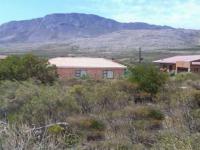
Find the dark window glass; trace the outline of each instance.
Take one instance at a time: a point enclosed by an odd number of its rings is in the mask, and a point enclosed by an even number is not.
[[[75,77],[82,77],[87,75],[87,71],[85,70],[76,70],[75,73]]]
[[[113,71],[109,70],[104,70],[103,73],[103,78],[111,79],[114,78],[114,74]]]

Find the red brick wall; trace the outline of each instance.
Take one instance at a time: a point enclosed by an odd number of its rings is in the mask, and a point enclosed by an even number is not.
[[[102,79],[103,77],[103,71],[106,70],[112,70],[114,73],[114,78],[118,78],[124,75],[124,69],[122,68],[123,69],[119,68],[109,68],[111,69],[105,68],[106,69],[100,68],[84,68],[86,69],[81,69],[82,70],[86,70],[88,74],[91,78],[98,79]],[[58,72],[60,78],[75,78],[75,72],[76,70],[80,70],[80,69],[68,68],[57,68],[57,72]]]

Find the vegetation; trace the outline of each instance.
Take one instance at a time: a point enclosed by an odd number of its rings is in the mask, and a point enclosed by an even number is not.
[[[86,79],[56,80],[51,84],[44,84],[41,82],[37,82],[36,78],[32,78],[15,80],[11,79],[1,80],[0,85],[0,149],[91,149],[120,149],[128,150],[137,149],[139,150],[148,149],[152,150],[157,149],[164,149],[175,150],[179,149],[188,150],[198,150],[200,146],[200,99],[200,77],[192,74],[186,74],[169,77],[159,72],[152,66],[148,67],[144,66],[138,66],[132,70],[128,79],[112,80],[105,80],[97,81],[87,78]],[[149,86],[140,82],[144,80],[151,80],[147,82],[154,85]],[[154,101],[148,101],[152,96]],[[157,80],[151,78],[152,74]]]
[[[162,87],[162,85],[164,85],[167,79],[167,74],[163,73],[164,72],[159,72],[157,68],[152,65],[138,65],[138,66],[131,68],[130,67],[129,79],[130,81],[135,82],[139,85],[140,89],[153,95],[157,93],[160,87]]]
[[[48,60],[40,58],[36,56],[30,54],[26,54],[26,55],[19,57],[21,56],[10,56],[0,62],[0,80],[18,80],[18,81],[22,80],[23,81],[32,78],[42,82],[43,83],[52,83],[57,77],[55,66],[50,66],[50,63],[49,65]]]

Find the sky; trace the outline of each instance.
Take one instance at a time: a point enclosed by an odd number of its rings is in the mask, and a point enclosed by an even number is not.
[[[11,21],[16,20],[23,20],[35,18],[42,17],[48,14],[57,13],[73,13],[71,12],[81,13],[94,14],[108,18],[114,19],[121,22],[144,22],[152,24],[163,25],[167,25],[178,28],[200,29],[200,0],[0,0],[0,24]]]

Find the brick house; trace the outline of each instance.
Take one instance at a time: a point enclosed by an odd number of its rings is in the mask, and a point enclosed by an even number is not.
[[[160,68],[160,70],[164,71],[177,73],[182,72],[187,72],[200,73],[200,55],[188,55],[184,56],[176,56],[167,58],[154,61],[154,63],[159,64]]]
[[[59,75],[59,77],[64,78],[79,78],[84,76],[88,76],[95,79],[111,79],[118,78],[123,76],[127,67],[111,60],[106,59],[102,58],[98,58],[80,57],[56,57],[58,58],[53,58],[49,60],[50,64],[54,65],[57,67],[57,71]]]
[[[5,55],[0,55],[0,60],[4,59],[8,56]]]

